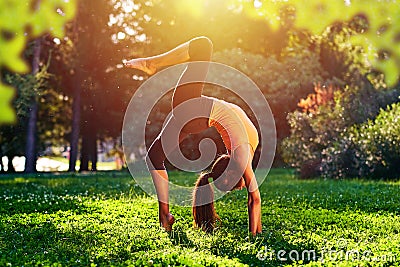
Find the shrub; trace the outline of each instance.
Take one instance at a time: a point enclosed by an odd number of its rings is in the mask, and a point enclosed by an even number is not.
[[[298,110],[288,114],[288,120],[291,130],[291,135],[282,142],[281,151],[285,162],[298,169],[302,178],[312,177],[320,174],[320,165],[322,157],[321,152],[337,139],[341,131],[346,128],[349,123],[343,115],[346,112],[342,105],[343,92],[333,85],[325,86],[318,84],[315,87],[315,94],[310,94],[307,98],[300,101],[299,105],[303,111]]]
[[[352,87],[348,86],[341,87],[340,83],[334,82],[325,86],[320,84],[315,85],[315,93],[300,101],[298,105],[301,109],[288,114],[287,118],[291,129],[290,136],[283,141],[281,151],[285,162],[291,166],[297,168],[303,178],[320,175],[322,170],[325,176],[333,177],[354,176],[360,176],[366,172],[358,170],[358,164],[352,161],[356,152],[353,144],[344,137],[352,129],[375,118],[379,113],[382,107],[386,107],[388,103],[392,103],[398,99],[399,90],[377,90],[361,76],[356,80],[360,81],[357,86]]]
[[[400,171],[400,103],[390,105],[386,110],[381,110],[378,116],[373,120],[369,120],[363,124],[351,126],[347,131],[342,133],[339,140],[333,143],[333,145],[323,150],[322,155],[323,155],[321,169],[324,175],[330,177],[364,177],[387,178],[398,178]]]

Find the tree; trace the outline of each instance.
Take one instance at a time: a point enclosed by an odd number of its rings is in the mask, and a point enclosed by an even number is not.
[[[27,130],[26,144],[25,153],[26,160],[25,167],[25,173],[32,173],[36,171],[36,142],[37,122],[38,104],[34,95],[31,99],[31,102]],[[33,55],[32,64],[32,74],[35,75],[39,72],[40,62],[41,41],[40,37],[34,41]]]
[[[125,103],[129,100],[119,87],[117,82],[119,76],[115,66],[122,63],[122,56],[118,47],[113,41],[111,28],[108,24],[112,6],[108,0],[93,2],[79,2],[77,16],[67,27],[66,37],[57,44],[54,44],[55,56],[52,65],[52,71],[63,78],[64,92],[72,98],[72,124],[70,138],[71,148],[69,170],[75,172],[78,157],[79,147],[81,147],[81,171],[88,170],[91,162],[91,169],[96,170],[97,154],[97,141],[101,136],[120,135],[121,124],[123,115],[124,107],[121,103]]]
[[[9,162],[8,171],[12,173],[13,167],[10,161],[16,156],[20,156],[25,155],[24,148],[27,144],[28,121],[30,120],[30,115],[32,107],[32,98],[37,106],[37,123],[35,124],[36,132],[35,141],[38,140],[33,148],[35,160],[37,155],[36,151],[43,151],[46,144],[59,142],[63,134],[62,125],[65,123],[61,120],[68,114],[65,101],[57,91],[57,86],[54,79],[55,77],[48,72],[48,65],[44,64],[35,74],[31,73],[27,74],[18,74],[4,71],[2,79],[17,90],[17,96],[13,100],[13,105],[15,109],[17,117],[16,123],[8,125],[0,125],[0,156],[8,156]],[[27,58],[33,48],[29,44],[25,53]],[[64,113],[59,113],[57,109],[61,107]]]

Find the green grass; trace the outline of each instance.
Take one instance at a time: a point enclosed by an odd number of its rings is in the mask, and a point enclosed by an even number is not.
[[[248,235],[247,226],[246,194],[244,190],[231,193],[216,202],[216,208],[222,220],[222,226],[211,235],[192,228],[191,207],[172,206],[171,211],[177,219],[171,234],[160,230],[157,220],[157,204],[154,199],[146,196],[127,173],[107,172],[92,175],[50,174],[41,174],[34,176],[0,176],[0,266],[105,266],[260,266],[301,266],[400,266],[400,182],[353,180],[297,180],[290,170],[277,169],[272,171],[261,187],[263,233],[255,238]],[[172,172],[171,180],[194,179],[193,175]],[[318,259],[310,260],[306,253],[313,250]],[[361,255],[357,258],[356,250]]]

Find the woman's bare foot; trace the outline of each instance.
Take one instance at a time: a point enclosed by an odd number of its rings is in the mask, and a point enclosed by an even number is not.
[[[157,70],[155,66],[151,64],[151,61],[145,58],[136,58],[138,59],[134,59],[124,62],[125,66],[129,68],[132,68],[140,70],[150,75],[154,74]]]
[[[162,216],[160,218],[160,222],[162,227],[168,232],[170,232],[172,229],[172,225],[173,225],[175,221],[174,216],[170,213],[166,214],[168,215]]]

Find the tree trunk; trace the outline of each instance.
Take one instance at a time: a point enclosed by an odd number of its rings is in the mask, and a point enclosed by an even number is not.
[[[98,159],[97,150],[97,141],[96,134],[94,134],[92,141],[92,153],[91,160],[92,162],[91,171],[97,171],[97,163]]]
[[[86,119],[82,129],[82,141],[81,160],[80,171],[89,171],[89,161],[91,162],[91,166],[90,171],[97,171],[97,152],[96,123],[93,111],[86,111]]]
[[[34,96],[31,101],[31,105],[29,113],[29,118],[27,128],[27,132],[25,154],[26,159],[25,168],[25,173],[31,173],[36,172],[36,159],[37,161],[36,152],[36,143],[37,121],[38,105]],[[35,40],[33,54],[32,70],[32,74],[37,74],[39,70],[40,57],[41,47],[41,39],[39,38]]]
[[[1,167],[0,173],[5,173],[4,167],[2,159],[3,158],[3,154],[1,152],[0,154],[0,169]]]
[[[97,154],[95,153],[96,149],[96,139],[92,137],[89,133],[89,135],[83,135],[82,137],[82,141],[81,160],[80,171],[89,171],[89,162],[91,163],[90,170],[92,171],[96,171],[97,158]]]
[[[89,142],[87,134],[83,133],[82,136],[82,141],[81,154],[80,161],[81,159],[80,167],[79,171],[88,171],[89,169]]]
[[[7,173],[14,173],[16,172],[13,164],[12,161],[14,157],[14,155],[10,155],[12,156],[8,156],[8,166]]]
[[[79,78],[77,78],[75,83],[74,93],[73,97],[73,101],[72,112],[73,112],[72,119],[72,128],[70,144],[71,149],[70,150],[69,171],[71,172],[75,172],[76,167],[76,163],[78,156],[79,142],[80,128],[81,106],[81,86]]]

